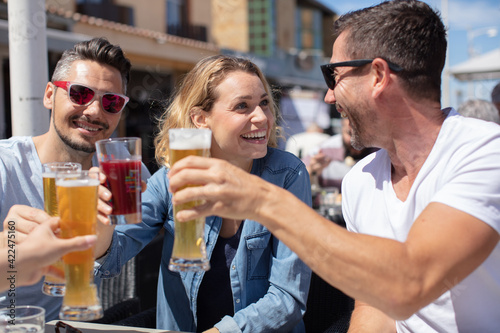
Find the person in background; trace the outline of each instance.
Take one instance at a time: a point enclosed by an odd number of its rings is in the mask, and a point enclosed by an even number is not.
[[[175,164],[169,174],[174,205],[203,199],[203,204],[177,213],[176,217],[182,221],[213,214],[236,219],[245,216],[261,223],[296,253],[322,278],[357,301],[350,323],[350,332],[497,332],[500,325],[500,171],[500,127],[496,124],[461,116],[451,108],[441,109],[441,77],[445,62],[447,44],[445,27],[437,12],[423,1],[385,1],[377,5],[345,14],[334,22],[338,36],[333,46],[331,63],[321,67],[329,89],[324,100],[335,105],[342,116],[349,119],[353,132],[351,143],[357,149],[376,147],[382,148],[358,162],[342,180],[342,208],[348,231],[319,215],[291,194],[218,159],[188,157]],[[187,184],[203,184],[203,186],[184,188]]]
[[[304,332],[302,317],[305,312],[311,274],[310,269],[266,228],[246,216],[236,219],[219,217],[217,213],[207,218],[204,239],[211,268],[208,272],[172,272],[168,270],[174,239],[173,209],[168,179],[169,155],[169,128],[207,128],[212,131],[211,158],[224,160],[243,172],[268,181],[290,193],[307,206],[311,205],[310,183],[304,164],[294,155],[276,148],[280,130],[276,123],[278,114],[269,85],[259,68],[250,61],[242,58],[220,55],[202,59],[185,77],[160,121],[159,132],[156,138],[156,158],[163,167],[152,176],[142,197],[143,223],[135,225],[116,226],[114,235],[107,240],[108,250],[103,250],[98,256],[105,254],[97,271],[98,278],[107,278],[119,272],[120,265],[139,253],[161,229],[165,229],[157,295],[157,328],[177,331],[238,332]]]
[[[495,105],[498,110],[498,111],[500,115],[500,82],[496,84],[496,85],[493,89],[491,95],[491,102]]]
[[[349,118],[342,118],[341,123],[341,133],[333,136],[322,142],[317,148],[315,152],[314,151],[303,159],[309,173],[312,179],[310,183],[317,183],[321,188],[334,187],[340,191],[341,187],[341,181],[345,175],[352,167],[358,161],[376,150],[371,148],[364,148],[360,150],[355,149],[351,144],[352,130],[349,124]],[[315,177],[318,179],[313,179]]]
[[[461,104],[457,110],[457,112],[463,116],[468,117],[480,119],[500,124],[500,113],[497,109],[494,104],[488,101],[479,99],[473,99],[465,102]]]
[[[42,210],[22,205],[13,205],[9,211],[4,221],[5,229],[0,234],[0,249],[1,257],[5,259],[0,261],[0,291],[4,291],[38,282],[43,275],[50,274],[61,277],[59,270],[51,270],[49,265],[53,263],[66,253],[74,251],[82,251],[94,246],[97,240],[97,236],[93,235],[80,236],[68,239],[59,239],[54,233],[59,227],[59,218],[51,217]],[[22,243],[17,239],[16,226],[21,220],[29,220],[38,224]]]
[[[331,136],[326,134],[320,126],[315,123],[311,123],[307,128],[305,132],[295,134],[288,138],[286,145],[285,150],[293,154],[301,159],[310,154],[313,149],[326,140]]]
[[[49,131],[39,136],[20,136],[0,141],[0,220],[4,220],[10,208],[16,203],[42,209],[44,205],[42,173],[42,164],[52,162],[76,162],[81,164],[83,169],[87,169],[98,164],[95,154],[95,142],[99,140],[109,138],[116,129],[128,99],[125,95],[129,78],[131,65],[120,47],[112,44],[102,37],[78,43],[71,49],[65,51],[56,65],[51,81],[46,84],[43,102],[44,106],[51,111]],[[46,321],[57,319],[62,301],[61,297],[46,296],[41,291],[43,280],[34,285],[17,289],[15,301],[19,305],[36,305],[46,308]],[[24,239],[30,231],[34,229],[39,221],[20,221],[15,228],[19,239]],[[143,164],[142,177],[147,178],[150,174]],[[103,228],[102,233],[112,233],[112,228]]]

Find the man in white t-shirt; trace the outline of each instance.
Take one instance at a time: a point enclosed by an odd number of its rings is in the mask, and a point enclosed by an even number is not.
[[[289,247],[322,278],[357,301],[351,320],[350,332],[499,332],[500,321],[500,127],[496,124],[462,116],[452,109],[442,109],[440,103],[441,74],[445,63],[447,41],[445,27],[437,13],[421,0],[386,2],[341,16],[335,23],[336,38],[330,64],[321,67],[329,89],[324,100],[336,106],[341,115],[348,118],[353,130],[352,143],[355,148],[378,147],[382,149],[358,162],[344,178],[342,184],[342,207],[348,231],[321,217],[289,193],[218,160],[192,157],[181,160],[171,169],[169,176],[174,205],[201,199],[202,205],[178,212],[177,218],[182,221],[213,214],[234,219],[246,217],[260,222]],[[193,182],[204,186],[179,189]]]

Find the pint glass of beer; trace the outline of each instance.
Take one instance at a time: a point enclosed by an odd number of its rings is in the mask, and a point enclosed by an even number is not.
[[[97,226],[97,210],[99,177],[99,172],[86,171],[72,172],[57,172],[56,177],[56,187],[61,234],[61,238],[70,238],[85,235],[95,235]],[[93,271],[94,263],[94,247],[88,250],[72,252],[63,256],[66,285],[66,289],[60,313],[60,318],[66,320],[88,321],[103,317],[103,310],[97,295],[97,289],[94,283]]]
[[[109,216],[111,224],[133,224],[142,222],[141,205],[141,162],[142,158],[141,149],[141,138],[125,137],[123,138],[112,138],[96,141],[96,151],[98,158],[101,171],[106,175],[106,186],[112,193],[111,205],[113,209],[112,214]]]
[[[46,163],[42,165],[43,188],[44,192],[44,210],[51,216],[59,216],[56,195],[55,176],[57,172],[64,171],[79,171],[82,169],[81,164],[70,162],[55,162],[51,163]],[[65,280],[51,276],[46,276],[42,288],[43,293],[50,296],[63,296],[65,291]],[[51,265],[63,274],[64,272],[62,259]]]
[[[185,222],[178,222],[175,218],[176,213],[183,209],[190,208],[200,203],[195,202],[192,202],[181,205],[174,206],[174,221],[175,235],[173,250],[169,265],[170,271],[198,271],[207,270],[211,267],[206,254],[206,248],[204,238],[205,217]],[[211,144],[211,131],[208,129],[169,129],[169,161],[172,166],[181,159],[189,155],[203,156],[208,157]]]

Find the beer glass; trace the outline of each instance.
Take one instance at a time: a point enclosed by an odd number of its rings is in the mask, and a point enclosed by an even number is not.
[[[106,186],[112,193],[111,205],[113,209],[112,214],[108,216],[110,219],[111,224],[132,224],[142,222],[141,205],[141,138],[126,137],[124,138],[112,138],[96,141],[96,150],[101,171],[106,175]]]
[[[33,333],[45,333],[45,309],[39,306],[25,305],[17,305],[13,303],[7,307],[0,310],[0,332],[11,333],[24,333],[28,332]]]
[[[46,163],[42,164],[43,190],[43,201],[45,212],[51,216],[59,216],[59,212],[57,210],[56,185],[56,173],[60,171],[78,171],[82,170],[82,166],[80,163],[66,162],[55,162],[51,163]],[[64,280],[53,276],[47,275],[43,281],[42,290],[43,293],[50,296],[64,296],[64,288],[65,290]],[[64,274],[64,269],[62,259],[55,262],[52,266],[63,274]]]
[[[69,238],[86,235],[95,235],[97,226],[97,211],[99,176],[99,172],[89,171],[66,171],[56,173],[56,187],[61,234],[61,238]],[[61,319],[67,320],[88,321],[103,317],[103,310],[97,295],[97,289],[94,283],[93,271],[94,263],[94,247],[87,250],[72,252],[63,256],[66,284],[66,289],[59,315]]]
[[[170,271],[201,271],[210,269],[210,264],[206,254],[206,248],[204,240],[205,217],[185,222],[178,222],[175,217],[178,211],[196,206],[199,202],[189,202],[189,203],[174,206],[174,223],[175,235],[173,249],[169,265]],[[181,159],[189,155],[203,156],[208,157],[211,144],[211,131],[208,129],[169,129],[169,161],[172,166]]]

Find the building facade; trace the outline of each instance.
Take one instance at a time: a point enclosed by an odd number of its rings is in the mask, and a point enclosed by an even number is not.
[[[331,27],[336,16],[334,12],[315,0],[72,0],[46,0],[47,38],[49,76],[63,51],[79,41],[102,36],[121,46],[132,63],[132,71],[128,94],[130,100],[116,134],[120,136],[138,136],[143,139],[145,163],[154,171],[156,167],[154,160],[153,138],[155,119],[161,112],[174,88],[184,73],[188,71],[202,58],[221,53],[231,54],[248,57],[258,64],[272,84],[278,89],[285,121],[284,126],[289,135],[304,130],[308,122],[323,118],[318,113],[329,113],[329,108],[321,102],[326,90],[319,67],[329,59],[334,38]],[[2,65],[0,71],[0,138],[11,137],[10,113],[8,29],[7,0],[0,0],[0,57]],[[325,128],[331,125],[328,114],[320,125]]]

